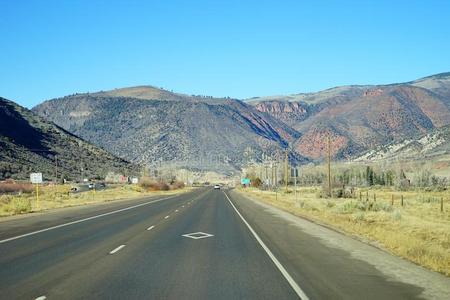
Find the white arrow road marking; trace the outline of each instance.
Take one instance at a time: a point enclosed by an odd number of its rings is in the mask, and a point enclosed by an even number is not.
[[[168,214],[167,217],[166,215],[164,219],[168,219],[170,216]]]
[[[156,226],[153,225],[149,227],[148,226],[147,231],[151,230]]]
[[[110,254],[114,254],[119,251],[127,245],[121,245],[119,246],[110,252],[108,253]]]
[[[36,300],[45,300],[46,298],[46,296],[40,296],[36,298],[34,299]]]

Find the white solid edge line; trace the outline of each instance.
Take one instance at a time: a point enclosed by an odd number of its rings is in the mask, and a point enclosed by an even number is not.
[[[109,252],[109,254],[113,254],[119,251],[127,245],[121,245],[119,246],[113,250]]]
[[[153,229],[155,226],[153,225],[147,228],[148,231]]]
[[[173,196],[172,196],[147,202],[132,206],[113,211],[97,215],[82,219],[62,224],[46,228],[28,233],[13,237],[2,240],[0,240],[0,244],[32,235],[59,228],[79,223],[94,219],[124,211],[150,204],[169,199],[174,197],[177,195]]]
[[[297,294],[302,300],[307,300],[309,299],[299,286],[283,266],[274,255],[271,251],[265,244],[258,235],[244,218],[237,209],[228,196],[225,192],[224,193],[228,200],[231,205],[242,220],[246,225],[258,242],[268,255],[279,270]]]

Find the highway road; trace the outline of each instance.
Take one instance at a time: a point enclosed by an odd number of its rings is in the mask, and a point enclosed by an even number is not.
[[[231,190],[216,190],[200,187],[192,192],[173,196],[162,196],[115,202],[106,204],[65,209],[23,217],[9,218],[0,222],[0,299],[306,299],[421,299],[426,298],[443,299],[450,294],[449,278],[429,271],[392,256],[378,249],[312,223],[258,203]]]

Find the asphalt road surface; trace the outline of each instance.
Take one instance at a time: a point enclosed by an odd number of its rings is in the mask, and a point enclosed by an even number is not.
[[[380,267],[323,241],[339,238],[342,245],[353,243],[337,233],[327,233],[329,237],[317,235],[313,230],[329,230],[308,222],[295,220],[243,197],[232,191],[202,188],[182,195],[154,197],[60,210],[23,217],[11,218],[0,222],[0,299],[300,299],[401,299],[440,298],[450,291],[448,278],[405,262],[398,262],[387,254],[356,241],[350,246],[362,253],[373,251],[374,262],[380,257],[384,264],[398,269],[393,273],[402,275],[405,268],[414,277],[402,281]],[[427,289],[427,280],[438,282],[437,286]]]

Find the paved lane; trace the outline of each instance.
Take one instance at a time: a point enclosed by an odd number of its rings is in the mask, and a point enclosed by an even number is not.
[[[0,288],[2,295],[11,298],[33,298],[44,295],[49,299],[163,299],[298,299],[297,295],[255,239],[230,205],[222,191],[207,190],[194,195],[185,195],[115,214],[60,228],[0,244],[1,254]],[[191,239],[182,235],[195,232],[204,232],[214,236],[201,239]]]
[[[52,286],[53,282],[59,281],[78,268],[91,265],[107,254],[120,243],[126,242],[144,229],[148,228],[147,224],[152,223],[157,224],[178,207],[207,192],[205,189],[172,197],[162,197],[137,200],[137,202],[115,203],[109,209],[104,206],[95,206],[90,208],[88,213],[85,207],[79,210],[69,210],[72,215],[82,216],[85,221],[42,232],[10,241],[0,243],[0,288],[1,298],[16,299],[32,299],[37,291],[45,291],[46,286]],[[35,216],[31,216],[22,220],[23,226],[18,226],[19,220],[12,220],[13,225],[2,221],[1,226],[12,228],[12,232],[23,234],[26,229],[30,232],[43,229],[42,224],[53,226],[80,219],[71,216],[67,221],[66,210],[45,216],[46,222],[39,222]],[[4,232],[3,237],[11,238],[9,232]]]
[[[426,298],[444,299],[450,294],[449,279],[435,273],[427,271],[353,239],[247,199],[232,191],[220,191],[209,189],[198,189],[193,192],[167,198],[162,197],[61,211],[45,215],[2,222],[0,249],[0,299],[34,299],[43,295],[48,299],[298,299],[300,295],[305,299],[416,299]],[[11,240],[12,233],[21,234],[66,222],[75,223]],[[208,237],[195,239],[184,236],[202,232]]]
[[[257,232],[310,299],[450,299],[450,278],[423,268],[387,253],[377,248],[327,228],[297,217],[270,206],[243,196],[232,190],[230,196],[236,206],[251,225]]]

